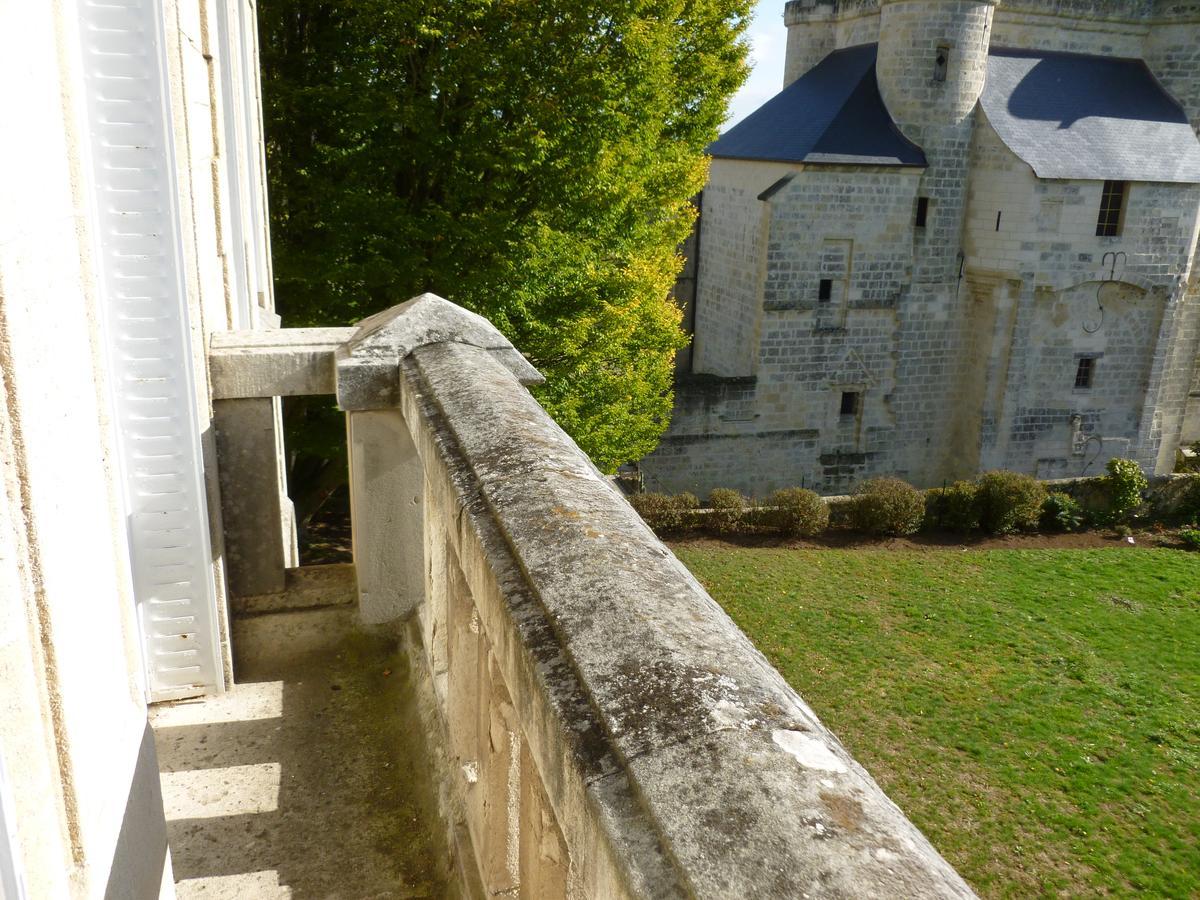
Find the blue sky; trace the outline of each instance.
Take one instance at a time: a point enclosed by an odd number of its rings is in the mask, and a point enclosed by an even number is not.
[[[756,4],[755,19],[746,33],[751,46],[750,59],[753,66],[751,76],[731,101],[730,116],[722,130],[731,127],[780,90],[782,83],[786,38],[786,32],[782,17],[785,0],[761,0]]]

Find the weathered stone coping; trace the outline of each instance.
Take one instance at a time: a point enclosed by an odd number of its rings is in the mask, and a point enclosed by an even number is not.
[[[616,869],[628,895],[726,898],[780,896],[971,897],[971,891],[716,604],[518,382],[512,371],[488,349],[461,343],[438,343],[414,348],[399,364],[400,403],[430,481],[454,492],[459,511],[455,541],[473,596],[500,595],[499,610],[481,604],[481,616],[511,692],[518,718],[575,863]]]
[[[214,332],[209,337],[208,363],[210,382],[214,399],[243,399],[285,396],[331,394],[335,391],[334,353],[356,332],[353,328],[298,328],[287,329]]]

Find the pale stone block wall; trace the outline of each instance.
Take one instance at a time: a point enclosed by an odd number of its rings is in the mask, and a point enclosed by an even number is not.
[[[1200,42],[1196,37],[1200,22],[1200,4],[1196,5],[1192,21],[1185,24],[1162,24],[1154,27],[1144,41],[1143,54],[1149,66],[1170,94],[1182,103],[1194,128],[1200,133]]]
[[[921,171],[917,169],[823,166],[808,166],[765,202],[769,211],[766,248],[768,264],[760,299],[767,311],[799,309],[817,312],[823,326],[840,327],[846,309],[892,307],[910,276],[913,263],[913,220]],[[832,297],[827,303],[817,300],[820,280],[832,280]]]
[[[789,85],[833,50],[879,41],[879,13],[878,0],[796,0],[789,0],[784,9],[784,23],[788,29],[786,46],[784,86]]]
[[[1121,236],[1102,237],[1095,234],[1103,180],[1040,179],[1004,145],[981,111],[971,151],[972,182],[964,245],[969,267],[1026,274],[1038,285],[1061,289],[1101,275],[1104,252],[1126,253],[1114,276],[1145,287],[1172,288],[1179,274],[1190,269],[1200,204],[1200,188],[1194,185],[1130,182]]]
[[[784,19],[787,31],[783,88],[789,85],[823,59],[829,53],[843,45],[837,44],[836,33],[838,17],[835,13],[835,4],[829,0],[804,4],[798,1],[785,4]]]
[[[1135,0],[1018,0],[1000,5],[966,0],[863,0],[836,4],[795,0],[784,9],[789,35],[786,82],[792,80],[834,48],[879,39],[878,77],[883,98],[902,131],[925,149],[929,167],[913,176],[889,171],[804,169],[772,193],[754,252],[763,255],[757,348],[744,343],[708,284],[749,263],[732,241],[717,259],[701,257],[697,301],[697,346],[715,339],[702,331],[708,322],[725,322],[716,347],[739,365],[694,370],[737,379],[682,379],[671,426],[658,450],[641,465],[648,489],[706,494],[716,486],[757,494],[796,483],[834,492],[874,474],[898,474],[924,486],[998,466],[1053,476],[1095,471],[1112,455],[1131,455],[1149,471],[1169,471],[1178,441],[1200,435],[1200,378],[1196,364],[1200,315],[1193,272],[1200,193],[1194,185],[1134,183],[1129,186],[1122,237],[1094,235],[1103,181],[1041,180],[1002,143],[975,104],[984,80],[989,44],[1142,58],[1200,124],[1200,5],[1193,0],[1150,7]],[[748,163],[718,159],[706,197],[754,175]],[[1085,351],[1099,356],[1095,389],[1074,393],[1074,367]],[[861,391],[860,412],[835,416],[842,391]],[[933,78],[935,49],[949,47],[946,81]],[[1095,336],[1082,330],[1099,322],[1095,291],[1113,300]],[[917,196],[930,202],[926,228],[912,225]],[[824,305],[815,299],[820,278],[830,278],[833,297]],[[749,321],[747,298],[739,294],[737,314]],[[1106,277],[1123,284],[1100,287]]]
[[[759,299],[765,263],[763,236],[766,223],[766,206],[757,198],[761,192],[797,167],[786,164],[740,162],[716,159],[712,163],[710,184],[703,194],[704,224],[700,233],[700,256],[705,286],[704,299],[695,304],[695,338],[692,359],[693,371],[726,376],[746,375],[753,371],[758,322],[761,304]]]
[[[651,490],[690,490],[705,496],[713,487],[731,487],[759,496],[775,488],[803,484],[829,493],[847,489],[856,479],[874,474],[901,474],[919,481],[938,478],[941,454],[929,450],[945,425],[945,408],[962,325],[953,312],[956,294],[947,286],[910,287],[915,257],[927,239],[912,227],[922,172],[913,169],[811,166],[798,170],[762,204],[769,208],[766,234],[767,267],[761,295],[763,308],[754,378],[731,384],[686,378],[678,387],[671,429],[656,452],[641,464]],[[860,393],[859,412],[846,416],[839,413],[843,391]],[[832,281],[830,301],[817,299],[821,279]],[[760,186],[766,189],[771,173],[762,172]],[[702,256],[701,272],[713,271]]]
[[[1110,456],[1133,456],[1151,471],[1168,471],[1178,438],[1196,351],[1196,307],[1179,280],[1190,269],[1200,206],[1200,188],[1194,185],[1130,183],[1122,236],[1095,236],[1102,181],[1038,180],[1028,166],[1007,149],[981,113],[972,150],[970,203],[964,243],[968,273],[982,310],[996,306],[995,291],[1008,290],[993,277],[1000,272],[1020,281],[1020,299],[1006,330],[994,334],[990,343],[991,378],[1003,379],[1003,402],[988,405],[982,396],[963,397],[965,415],[983,406],[982,466],[1015,468],[1053,478],[1102,467]],[[1074,391],[1075,357],[1085,354],[1098,357],[1095,389]],[[1079,431],[1091,442],[1081,448],[1072,437]],[[970,378],[959,383],[971,390]],[[1102,286],[1107,278],[1120,284]]]
[[[992,42],[994,46],[1022,48],[1123,57],[1141,57],[1144,39],[1151,29],[1147,23],[1121,17],[1117,8],[1123,4],[1105,4],[1110,12],[1118,13],[1110,18],[1104,15],[1072,14],[1069,10],[1059,13],[1049,10],[1050,4],[1023,3],[1011,4],[1003,1],[996,11],[993,26]]]

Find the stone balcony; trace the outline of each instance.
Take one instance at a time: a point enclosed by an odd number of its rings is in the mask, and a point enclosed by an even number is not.
[[[227,550],[236,578],[270,588],[235,602],[231,631],[237,686],[223,697],[158,710],[155,722],[177,879],[198,896],[441,896],[557,898],[682,897],[970,897],[972,892],[526,391],[539,375],[489,323],[429,294],[349,328],[225,335],[211,345],[210,375],[218,402],[240,404],[226,422],[251,420],[279,395],[334,392],[347,414],[356,588],[333,572],[287,572],[270,553]],[[278,527],[280,510],[253,493],[254,473],[276,465],[274,444],[249,433],[225,437],[220,458],[222,493],[237,497],[236,508],[223,507],[227,547]]]
[[[231,622],[237,684],[220,697],[156,706],[152,713],[178,898],[271,899],[292,897],[435,898],[455,896],[445,835],[437,816],[436,792],[427,774],[432,769],[417,710],[408,660],[393,629],[359,625],[352,565],[341,565],[289,570],[284,593],[240,600]]]

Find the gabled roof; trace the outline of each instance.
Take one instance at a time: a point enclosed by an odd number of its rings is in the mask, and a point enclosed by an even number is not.
[[[1140,60],[1037,51],[992,48],[989,53],[987,77],[981,100],[984,113],[1003,142],[1042,178],[1176,182],[1200,182],[1200,144],[1181,106],[1170,97]]]
[[[922,150],[905,138],[893,123],[879,93],[875,75],[876,44],[866,44],[833,52],[707,148],[713,157],[769,161],[904,166],[926,166]]]

